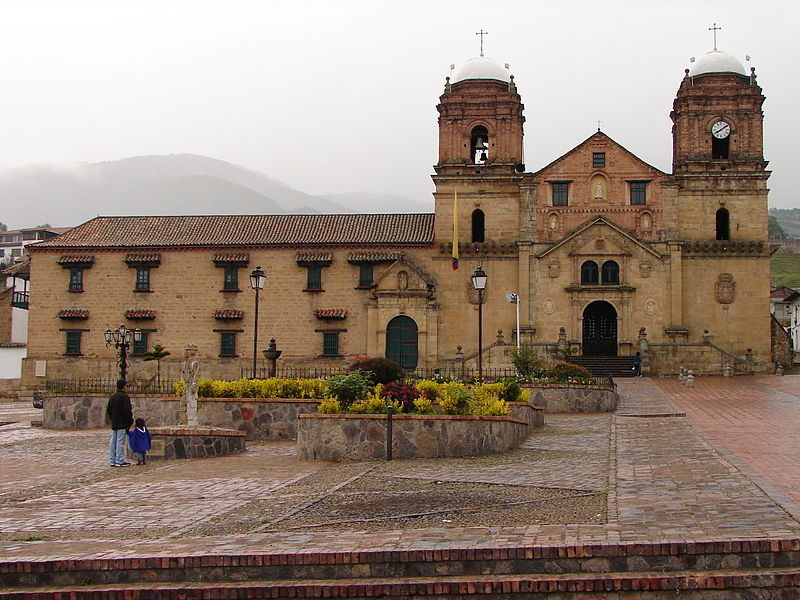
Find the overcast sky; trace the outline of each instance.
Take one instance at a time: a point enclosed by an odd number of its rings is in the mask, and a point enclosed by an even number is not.
[[[432,198],[431,169],[437,158],[437,102],[451,63],[459,64],[480,52],[477,31],[486,30],[485,55],[510,65],[526,108],[525,163],[535,171],[590,136],[600,118],[604,132],[643,159],[664,171],[671,170],[670,108],[689,58],[712,50],[711,23],[719,24],[718,47],[742,60],[749,53],[765,95],[765,155],[772,169],[770,202],[773,207],[800,206],[800,191],[790,182],[800,138],[799,1],[564,1],[441,0],[386,2],[375,0],[208,1],[0,0],[0,170],[43,162],[112,160],[142,154],[197,153],[247,166],[307,193],[375,192],[400,194],[420,201]]]

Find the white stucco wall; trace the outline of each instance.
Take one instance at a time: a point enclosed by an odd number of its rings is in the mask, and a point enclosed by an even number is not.
[[[0,379],[16,379],[21,377],[21,369],[22,359],[27,356],[27,347],[0,347]]]

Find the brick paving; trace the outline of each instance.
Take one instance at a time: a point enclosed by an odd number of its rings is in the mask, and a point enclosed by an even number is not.
[[[698,378],[694,389],[685,389],[674,380],[620,380],[621,403],[616,415],[547,415],[547,426],[509,454],[481,458],[349,464],[324,464],[296,460],[293,442],[250,444],[245,455],[161,463],[115,470],[106,466],[107,431],[45,431],[27,425],[38,413],[13,404],[0,405],[0,421],[19,421],[0,429],[0,560],[139,556],[500,547],[638,542],[675,542],[800,536],[796,498],[800,473],[800,378]],[[606,522],[547,524],[521,522],[515,526],[445,526],[364,531],[358,529],[271,531],[251,516],[256,507],[272,506],[283,515],[320,499],[330,498],[348,482],[378,478],[489,485],[526,486],[608,494]]]

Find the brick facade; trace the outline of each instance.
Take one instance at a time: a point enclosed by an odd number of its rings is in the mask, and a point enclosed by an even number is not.
[[[489,276],[483,307],[485,346],[502,330],[513,343],[516,326],[514,306],[506,301],[507,292],[519,293],[521,339],[536,344],[555,343],[561,326],[572,344],[587,349],[603,335],[611,339],[604,351],[628,356],[637,351],[642,327],[654,348],[672,344],[669,365],[679,360],[680,344],[707,339],[738,358],[751,351],[758,371],[771,363],[766,168],[762,148],[762,93],[754,78],[736,73],[710,73],[682,79],[673,107],[673,174],[651,167],[600,130],[539,171],[527,172],[522,164],[523,105],[513,80],[466,79],[447,84],[439,102],[439,161],[435,167],[435,215],[309,215],[305,216],[97,218],[54,240],[33,246],[30,341],[24,376],[31,386],[35,361],[47,361],[47,377],[115,375],[114,352],[105,347],[102,332],[121,323],[149,330],[148,344],[164,344],[174,355],[163,363],[162,378],[178,378],[178,362],[184,344],[198,344],[204,376],[238,377],[252,361],[254,292],[248,286],[249,271],[260,265],[268,275],[260,306],[259,353],[274,336],[285,364],[330,366],[348,363],[357,354],[386,354],[395,318],[409,317],[416,327],[418,367],[436,367],[455,356],[459,345],[466,356],[477,351],[478,302],[469,278],[479,264]],[[710,128],[722,119],[732,128],[724,159],[713,157]],[[451,270],[454,206],[458,212],[460,269]],[[67,330],[81,336],[80,356],[64,356]],[[232,265],[238,266],[239,290],[224,290],[224,272]],[[149,266],[150,290],[135,291],[135,280],[140,266]],[[155,368],[133,358],[131,376],[150,379]],[[222,333],[236,334],[233,356],[220,356]],[[69,291],[70,272],[82,265],[83,291]],[[334,355],[324,357],[324,341],[339,343]],[[79,266],[63,257],[85,257]],[[151,257],[150,262],[131,259],[132,254]],[[372,286],[360,280],[370,271]]]

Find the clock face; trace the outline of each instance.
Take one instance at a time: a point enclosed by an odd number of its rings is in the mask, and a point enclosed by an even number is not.
[[[711,130],[713,136],[719,139],[723,139],[729,136],[730,132],[730,125],[726,122],[721,120],[716,122],[712,125]]]

